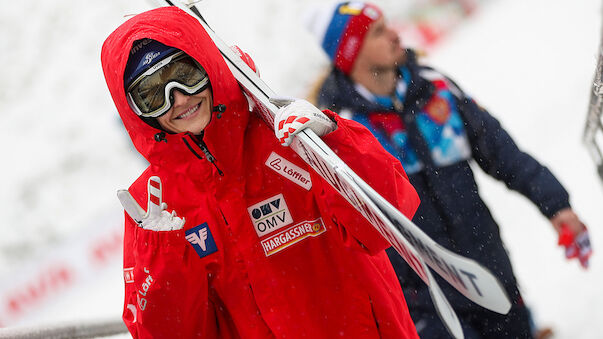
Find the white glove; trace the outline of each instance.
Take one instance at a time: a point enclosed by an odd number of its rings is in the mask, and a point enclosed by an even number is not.
[[[302,130],[306,128],[311,129],[314,133],[320,137],[325,135],[333,131],[337,128],[337,124],[333,121],[317,108],[306,100],[299,99],[279,98],[270,98],[270,102],[281,108],[276,114],[274,122],[275,133],[277,138],[283,146],[290,146],[294,136]]]
[[[148,179],[148,200],[146,212],[142,209],[131,195],[128,190],[118,190],[117,195],[122,205],[128,214],[138,225],[144,229],[156,231],[168,231],[182,229],[186,219],[177,217],[176,212],[172,210],[172,213],[167,212],[167,204],[162,201],[162,188],[160,178],[154,175]]]

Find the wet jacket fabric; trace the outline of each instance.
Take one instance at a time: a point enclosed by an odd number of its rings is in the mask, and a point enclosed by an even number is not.
[[[249,110],[247,101],[216,47],[195,19],[172,7],[153,10],[131,18],[108,37],[103,46],[101,58],[106,81],[121,118],[136,148],[151,164],[128,189],[141,206],[146,206],[148,177],[156,175],[162,179],[164,202],[186,220],[183,230],[157,232],[139,228],[126,214],[124,248],[125,297],[123,319],[134,338],[335,338],[417,338],[416,331],[408,313],[400,286],[385,252],[388,244],[359,214],[289,148],[280,146],[272,129]],[[194,137],[186,134],[164,134],[143,122],[128,106],[123,88],[123,74],[130,47],[141,38],[150,38],[180,49],[198,61],[208,73],[213,93],[213,105],[224,104],[227,110],[219,117],[214,113],[202,139],[216,159],[216,165],[223,173],[205,159]],[[403,213],[411,217],[420,203],[398,160],[382,149],[369,131],[361,125],[325,110],[336,121],[338,129],[322,138],[354,170]]]
[[[389,152],[400,159],[411,182],[419,194],[421,203],[413,221],[438,243],[455,252],[478,261],[497,275],[515,303],[521,303],[510,261],[499,233],[499,228],[479,194],[470,162],[474,161],[488,174],[531,200],[547,218],[569,205],[569,195],[551,172],[526,153],[521,151],[496,119],[467,95],[450,79],[433,69],[419,64],[412,50],[407,50],[407,60],[399,69],[401,78],[396,88],[395,97],[376,97],[364,88],[355,84],[338,70],[332,70],[321,87],[318,98],[319,107],[328,108],[361,123],[371,130]],[[404,289],[409,308],[434,311],[427,288],[392,250],[391,257]],[[456,310],[465,311],[480,309],[442,280],[441,287]]]

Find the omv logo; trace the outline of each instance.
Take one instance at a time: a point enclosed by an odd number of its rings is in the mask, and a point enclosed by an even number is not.
[[[248,208],[248,212],[254,225],[257,235],[260,237],[277,230],[294,222],[284,198],[283,194],[279,194],[249,207]]]

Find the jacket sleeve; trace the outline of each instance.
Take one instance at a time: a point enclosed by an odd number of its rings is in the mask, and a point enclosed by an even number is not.
[[[570,206],[568,193],[561,184],[549,170],[530,155],[520,150],[507,132],[503,129],[498,121],[472,99],[465,97],[461,100],[460,109],[464,119],[468,137],[471,144],[473,157],[482,169],[491,176],[505,183],[507,187],[520,193],[529,199],[538,207],[542,214],[549,218],[562,209]]]
[[[325,114],[335,120],[338,126],[336,130],[326,135],[322,138],[332,149],[351,169],[394,206],[411,220],[419,204],[419,199],[417,193],[409,182],[400,162],[386,151],[382,147],[369,130],[357,122],[345,119],[326,109]],[[319,205],[323,203],[329,206],[322,206],[332,213],[332,221],[339,226],[345,241],[352,245],[360,243],[362,248],[366,249],[373,254],[391,246],[389,242],[333,188],[322,179],[324,199],[319,199]]]
[[[124,244],[124,265],[125,293],[123,319],[133,338],[189,338],[198,337],[209,338],[216,337],[216,323],[212,305],[208,298],[207,280],[197,277],[191,278],[190,267],[186,260],[192,255],[183,230],[171,231],[149,231],[141,228],[126,214]]]

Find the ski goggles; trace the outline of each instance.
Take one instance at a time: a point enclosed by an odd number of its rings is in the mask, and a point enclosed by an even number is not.
[[[173,99],[172,90],[178,89],[189,95],[198,94],[209,86],[209,80],[206,71],[191,57],[181,51],[177,52],[158,62],[136,78],[128,86],[126,91],[128,103],[138,116],[149,118],[156,118],[166,113],[171,107],[173,103]]]

